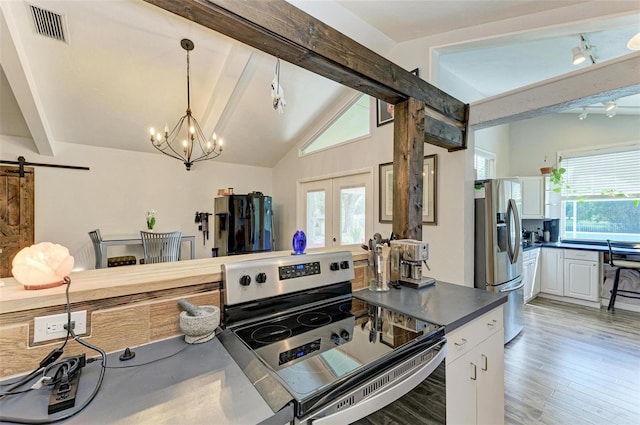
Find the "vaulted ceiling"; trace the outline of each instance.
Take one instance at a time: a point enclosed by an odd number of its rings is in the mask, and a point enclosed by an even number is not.
[[[270,87],[277,59],[149,4],[135,0],[33,1],[1,1],[0,97],[1,107],[0,134],[34,140],[34,150],[47,155],[47,146],[55,155],[56,143],[63,142],[153,153],[147,129],[174,125],[186,108],[186,53],[180,46],[181,38],[190,38],[196,45],[191,54],[191,109],[207,136],[215,131],[225,142],[225,151],[220,161],[272,167],[291,147],[315,134],[341,107],[353,100],[357,92],[282,61],[280,81],[288,103],[282,116],[272,109]],[[585,33],[591,38],[599,62],[628,53],[621,45],[640,28],[638,1],[437,1],[294,1],[290,2],[383,55],[401,42],[499,24],[528,14],[537,19],[543,15],[596,6],[602,9],[565,24],[551,22],[542,30],[516,32],[491,39],[476,39],[470,34],[467,42],[441,46],[441,65],[477,89],[481,95],[488,96],[575,69],[569,63],[571,47],[579,44],[578,34]],[[65,34],[63,42],[36,33],[30,5],[61,15]]]

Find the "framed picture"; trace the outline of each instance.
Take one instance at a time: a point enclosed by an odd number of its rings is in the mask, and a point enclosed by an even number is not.
[[[422,223],[436,225],[437,221],[437,154],[424,156],[423,167],[423,208]],[[393,193],[394,189],[393,180],[393,163],[379,164],[379,221],[383,223],[392,222],[393,204]]]
[[[376,122],[378,127],[389,123],[393,121],[394,117],[394,105],[386,102],[382,100],[378,99],[376,105],[377,118]],[[411,71],[414,75],[419,76],[419,67]]]

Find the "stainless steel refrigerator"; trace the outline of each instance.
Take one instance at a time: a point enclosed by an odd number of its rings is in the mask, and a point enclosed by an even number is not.
[[[504,307],[504,338],[505,344],[515,337],[523,328],[524,285],[522,273],[523,265],[521,243],[521,188],[517,179],[493,179],[475,181],[475,264],[474,279],[476,288],[508,294],[508,300]]]

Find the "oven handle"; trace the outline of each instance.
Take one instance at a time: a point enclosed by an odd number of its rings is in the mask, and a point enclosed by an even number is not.
[[[436,356],[421,368],[415,371],[405,378],[392,385],[344,410],[339,411],[327,416],[319,418],[309,418],[307,423],[314,425],[343,425],[346,423],[352,423],[369,415],[398,399],[416,387],[430,375],[434,372],[437,367],[443,362],[447,352],[447,345],[445,341]]]

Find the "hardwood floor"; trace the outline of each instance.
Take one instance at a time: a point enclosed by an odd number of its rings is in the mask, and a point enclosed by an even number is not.
[[[521,425],[532,424],[558,425],[563,424],[640,425],[640,313],[620,310],[607,313],[606,307],[601,310],[538,298],[525,306],[525,330],[505,347],[505,424]]]

